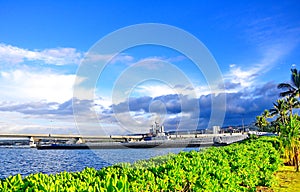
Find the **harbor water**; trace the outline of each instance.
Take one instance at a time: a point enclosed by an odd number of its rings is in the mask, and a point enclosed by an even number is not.
[[[98,169],[115,164],[115,163],[126,162],[132,163],[138,160],[147,159],[156,156],[165,155],[169,153],[178,153],[182,151],[199,150],[199,148],[165,148],[131,149],[112,149],[90,150],[38,150],[34,148],[22,148],[18,147],[14,148],[10,148],[0,147],[0,180],[11,175],[21,174],[23,176],[35,173],[53,174],[65,171],[70,172],[75,172],[83,170],[86,167],[91,167]]]

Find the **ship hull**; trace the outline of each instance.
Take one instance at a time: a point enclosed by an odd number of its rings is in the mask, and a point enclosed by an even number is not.
[[[158,140],[152,141],[130,142],[123,142],[125,143],[117,142],[110,142],[82,144],[59,144],[43,145],[39,145],[38,144],[37,149],[41,150],[50,149],[119,149],[140,148],[173,148],[202,147],[206,147],[214,145],[221,145],[216,143],[212,141],[208,142],[209,141],[194,140],[188,139],[184,139],[182,140]]]

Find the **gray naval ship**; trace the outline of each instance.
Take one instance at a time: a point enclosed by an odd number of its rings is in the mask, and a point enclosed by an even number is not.
[[[164,126],[159,124],[156,121],[147,134],[141,134],[141,139],[127,139],[124,141],[114,141],[114,140],[98,142],[88,142],[72,143],[68,142],[64,143],[60,142],[52,143],[38,143],[36,147],[41,150],[46,149],[117,149],[140,148],[155,148],[153,147],[162,148],[175,148],[198,147],[219,146],[226,145],[246,139],[248,136],[247,134],[237,133],[231,133],[217,134],[219,133],[211,134],[174,134],[176,135],[166,134]]]

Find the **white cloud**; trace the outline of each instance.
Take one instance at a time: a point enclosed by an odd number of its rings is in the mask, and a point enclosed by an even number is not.
[[[102,98],[95,96],[94,101],[95,105],[94,110],[99,111],[103,110],[104,109],[110,109],[111,105],[112,105],[112,103],[111,99],[104,97],[100,97]],[[99,106],[101,106],[101,110],[99,110]]]
[[[262,17],[252,21],[253,22],[248,22],[248,25],[245,32],[246,32],[247,39],[251,42],[255,43],[262,51],[270,48],[271,47],[276,47],[284,45],[281,51],[285,52],[292,49],[298,44],[300,40],[299,35],[300,29],[298,24],[292,22],[288,23],[285,21],[289,19],[283,14],[279,15],[275,15],[271,17]]]
[[[179,55],[180,56],[172,57],[163,57],[155,56],[143,58],[139,60],[134,63],[131,64],[133,65],[143,67],[148,70],[158,70],[164,67],[166,66],[164,65],[170,64],[170,65],[177,62],[183,61],[187,59],[185,56]]]
[[[294,47],[292,46],[288,48],[286,48],[286,43],[281,43],[283,44],[269,45],[269,48],[265,48],[264,50],[261,50],[262,55],[261,59],[254,63],[250,64],[247,65],[251,67],[245,67],[239,66],[235,64],[231,64],[229,73],[228,73],[224,75],[226,83],[227,82],[229,82],[235,84],[239,84],[240,86],[238,90],[226,90],[230,92],[233,91],[240,91],[241,89],[248,88],[252,86],[256,83],[259,78],[268,72],[273,69],[273,67],[277,65],[279,60],[281,59],[291,51]]]
[[[137,87],[135,88],[137,89],[133,90],[141,95],[149,96],[152,97],[156,97],[164,95],[175,94],[179,94],[176,90],[166,85],[142,85]]]
[[[82,54],[81,53],[76,51],[76,49],[72,48],[58,48],[54,49],[48,49],[41,51],[35,59],[38,60],[42,60],[46,62],[44,63],[51,64],[59,65],[74,64],[79,64],[82,58]]]
[[[234,64],[230,64],[230,71],[224,75],[225,81],[231,83],[240,85],[239,89],[231,90],[236,92],[248,87],[255,86],[257,80],[270,71],[277,65],[280,60],[281,60],[292,51],[295,47],[299,45],[300,40],[299,36],[300,30],[299,26],[291,23],[286,23],[287,17],[283,14],[264,17],[258,17],[257,19],[247,22],[243,23],[243,25],[246,24],[245,33],[244,37],[248,43],[255,47],[256,51],[260,54],[256,62],[249,63],[247,62],[242,65]]]
[[[26,61],[38,61],[43,62],[46,64],[58,65],[79,64],[82,58],[83,54],[77,51],[76,49],[72,48],[57,48],[41,50],[30,50],[24,49],[10,45],[7,45],[2,43],[1,45],[0,43],[0,56],[1,60],[0,62],[8,64],[17,64],[22,63]]]
[[[210,87],[206,85],[192,87],[190,86],[181,86],[179,85],[174,87],[170,87],[166,85],[162,84],[158,84],[160,85],[142,85],[135,88],[132,93],[134,97],[136,92],[139,96],[149,96],[154,98],[156,97],[168,95],[179,94],[187,96],[190,98],[197,98],[203,95],[207,95],[213,93],[222,93],[223,91],[214,87]]]
[[[257,74],[258,70],[258,68],[256,67],[245,70],[242,70],[241,67],[232,67],[229,74],[228,74],[224,77],[226,78],[231,82],[236,84],[238,83],[243,87],[247,87],[251,86],[251,85]]]
[[[45,100],[49,102],[57,102],[61,103],[72,98],[73,90],[73,86],[75,78],[75,75],[71,75],[59,74],[47,71],[34,71],[22,70],[18,69],[13,71],[3,72],[0,73],[0,86],[2,91],[0,97],[1,100],[6,101],[35,101]]]
[[[78,133],[78,131],[75,126],[75,124],[73,118],[65,117],[67,118],[56,118],[45,115],[41,116],[33,115],[26,115],[21,113],[15,112],[6,112],[0,111],[0,133],[40,133],[47,134],[52,133],[50,134],[62,133],[66,134],[70,133],[71,134]]]
[[[91,64],[92,63],[96,63],[100,61],[108,62],[112,64],[116,63],[117,62],[127,63],[132,61],[135,59],[131,56],[126,54],[100,54],[91,52],[87,52],[85,55],[85,57],[83,59],[83,63]]]

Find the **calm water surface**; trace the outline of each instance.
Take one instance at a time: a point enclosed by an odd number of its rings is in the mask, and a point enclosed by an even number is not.
[[[0,148],[0,180],[11,175],[15,175],[19,173],[24,176],[34,173],[38,173],[39,172],[47,174],[55,174],[63,171],[74,172],[83,170],[86,167],[93,167],[96,169],[100,169],[106,166],[121,162],[128,162],[132,163],[135,161],[142,159],[148,159],[155,156],[164,155],[170,153],[178,153],[182,151],[199,150],[196,148],[166,148],[162,149],[158,148],[146,149],[114,149],[92,150],[39,150],[32,148]]]

